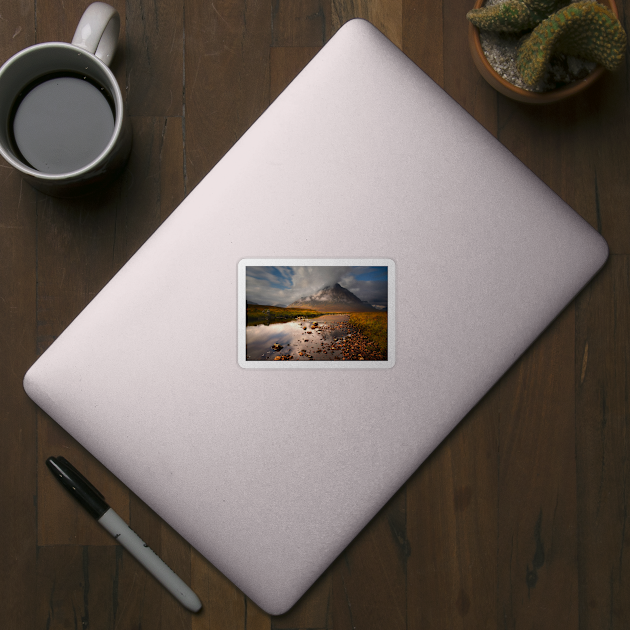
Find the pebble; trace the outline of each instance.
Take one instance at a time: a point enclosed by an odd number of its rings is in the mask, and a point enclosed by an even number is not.
[[[300,341],[304,342],[303,349],[294,355],[286,354],[279,354],[273,357],[274,361],[291,360],[304,356],[303,360],[314,360],[313,355],[306,352],[307,344],[312,343],[315,347],[309,346],[314,353],[331,355],[324,360],[362,361],[369,360],[381,361],[386,359],[375,344],[355,329],[350,327],[346,321],[334,324],[319,324],[315,330],[319,334],[318,338],[306,338]],[[276,343],[270,347],[276,353],[284,347],[288,349],[291,344],[280,345]],[[302,336],[313,335],[312,331],[302,327],[306,332],[302,332]],[[267,358],[263,354],[261,358]]]

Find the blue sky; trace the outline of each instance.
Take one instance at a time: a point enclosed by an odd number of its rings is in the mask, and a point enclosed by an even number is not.
[[[338,283],[361,299],[377,307],[387,307],[387,287],[388,267],[358,266],[345,267],[335,266],[269,266],[259,267],[247,266],[246,271],[246,299],[251,302],[268,305],[287,305],[301,298],[312,295],[324,287]]]

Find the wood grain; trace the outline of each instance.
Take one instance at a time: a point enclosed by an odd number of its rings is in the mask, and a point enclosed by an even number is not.
[[[581,295],[576,302],[576,354],[575,361],[578,516],[579,611],[581,628],[624,628],[630,626],[630,570],[627,559],[630,551],[630,530],[626,521],[630,504],[630,434],[628,430],[630,375],[628,364],[630,353],[630,335],[627,324],[630,319],[630,261],[628,256],[613,255],[602,272]]]
[[[222,0],[210,3],[194,2],[186,6],[185,22],[186,34],[185,60],[186,190],[191,191],[269,105],[269,49],[271,42],[271,13],[268,3],[260,0],[238,3],[231,0]]]
[[[348,19],[361,18],[369,21],[402,50],[402,35],[403,31],[402,24],[403,0],[332,0],[332,31],[333,35]]]
[[[289,611],[282,615],[271,616],[271,630],[288,630],[298,628],[319,629],[332,628],[333,619],[332,600],[333,577],[334,569],[330,568],[316,581]]]
[[[136,0],[127,4],[126,11],[126,38],[128,45],[125,50],[127,91],[127,104],[129,115],[156,116],[183,116],[183,63],[184,31],[183,27],[184,9],[183,0]]]
[[[402,17],[403,27],[402,34],[403,52],[440,86],[444,88],[443,39],[443,5],[442,0],[403,0]]]
[[[37,569],[37,410],[22,390],[22,377],[36,358],[36,229],[36,194],[4,160],[0,158],[0,444],[3,445],[0,482],[0,535],[3,543],[0,547],[0,593],[0,619],[8,620],[15,630],[27,630],[36,626],[36,610],[34,606],[32,585]],[[36,39],[33,2],[21,1],[0,5],[0,62],[3,63],[22,48],[35,43]]]
[[[587,96],[593,99],[592,111],[593,115],[585,126],[588,130],[588,150],[593,166],[590,176],[590,188],[594,190],[594,200],[589,209],[588,219],[601,233],[607,241],[611,252],[621,254],[630,254],[630,213],[626,212],[630,205],[630,180],[628,176],[628,168],[629,160],[626,148],[630,140],[630,130],[627,122],[630,115],[630,65],[626,62],[617,73],[606,75],[601,79],[595,92]]]
[[[36,43],[56,41],[65,42],[71,42],[79,21],[89,2],[58,2],[54,0],[34,0],[34,20],[36,32]],[[126,70],[126,33],[125,29],[126,21],[126,4],[124,0],[110,0],[109,4],[119,12],[121,23],[118,44],[114,58],[110,66],[124,95],[126,92],[126,82],[125,78]]]
[[[126,610],[124,624],[120,623],[121,627],[140,627],[144,625],[157,630],[190,630],[192,623],[192,614],[188,611],[152,576],[129,554],[125,552],[120,559],[118,571],[118,580],[123,584],[128,584],[138,593],[133,599],[133,605],[129,605]],[[191,575],[191,547],[180,536],[139,499],[133,493],[130,497],[130,526],[159,557],[189,585]]]
[[[275,47],[305,47],[322,46],[330,37],[331,15],[331,0],[304,0],[297,2],[290,0],[272,0],[272,38],[271,45]]]
[[[497,109],[498,95],[482,78],[474,66],[468,47],[468,25],[464,16],[471,7],[471,3],[467,0],[442,0],[443,24],[443,45],[444,89],[451,96],[491,133],[496,137],[497,133]]]
[[[247,605],[245,596],[222,574],[197,552],[193,551],[192,555],[191,576],[191,587],[198,595],[204,604],[203,608],[193,619],[192,630],[227,630],[245,628],[246,612]]]
[[[36,300],[36,194],[4,160],[0,160],[0,197],[12,203],[0,202],[0,443],[4,446],[1,466],[2,480],[0,487],[0,532],[3,543],[0,547],[0,562],[4,568],[0,575],[0,618],[12,620],[16,630],[25,630],[34,626],[33,609],[23,605],[28,601],[36,568],[37,518],[36,498],[37,494],[37,410],[24,393],[22,383],[23,375],[37,357],[35,304]]]
[[[116,547],[108,547],[73,545],[61,545],[38,548],[37,574],[33,581],[38,598],[35,602],[36,622],[32,627],[53,630],[67,630],[71,628],[94,628],[98,630],[108,630],[112,628],[117,610]]]
[[[121,44],[111,67],[126,97],[134,133],[133,151],[125,172],[105,193],[71,201],[51,199],[32,190],[5,162],[0,162],[0,438],[4,446],[0,480],[0,565],[0,624],[16,630],[84,628],[127,630],[132,628],[258,630],[482,628],[565,628],[626,630],[630,625],[628,495],[630,480],[628,424],[630,329],[630,158],[630,63],[571,101],[538,108],[513,102],[495,93],[478,74],[468,54],[465,13],[473,3],[462,0],[144,0],[128,3],[111,0],[122,16]],[[600,274],[489,393],[289,612],[273,618],[259,609],[28,399],[20,385],[25,371],[128,260],[346,20],[356,17],[370,20],[507,147],[607,239],[613,255]],[[147,542],[196,589],[205,606],[197,616],[183,609],[55,485],[43,461],[51,454],[65,454],[78,465]],[[87,1],[0,0],[0,62],[36,41],[70,41]],[[622,23],[627,22],[628,0],[618,2]]]
[[[573,377],[575,336],[574,308],[571,304],[502,379],[499,429],[497,589],[497,623],[504,622],[509,627],[551,629],[560,627],[575,628],[578,622],[577,559],[577,515],[575,437],[575,386]],[[518,488],[518,499],[513,493]],[[544,618],[539,613],[546,610]]]
[[[411,551],[407,566],[408,630],[419,630],[426,628],[483,628],[496,618],[496,602],[497,567],[496,550],[498,531],[498,425],[501,388],[497,386],[490,391],[411,478],[407,484],[407,533]]]
[[[319,51],[322,47],[273,47],[270,52],[270,101],[273,101],[305,67]]]
[[[44,463],[50,456],[64,456],[96,486],[120,515],[128,521],[129,515],[128,492],[125,486],[118,480],[101,464],[42,411],[38,409],[38,422],[37,426],[38,440],[38,504],[38,546],[63,545],[83,545],[116,546],[115,540],[101,527],[96,526],[94,519],[70,496],[56,480]]]
[[[410,548],[406,532],[406,488],[403,487],[343,552],[332,567],[332,626],[337,630],[352,630],[356,628],[387,628],[391,630],[402,630],[407,627],[407,604],[406,569]]]
[[[120,181],[113,217],[115,221],[114,233],[110,245],[110,255],[113,270],[118,271],[181,202],[184,197],[182,119],[178,117],[131,117],[134,132],[133,149],[126,169]]]
[[[37,314],[38,318],[38,352],[43,352],[102,288],[128,257],[116,260],[116,252],[125,246],[125,230],[119,228],[117,218],[123,188],[127,188],[133,172],[135,158],[131,159],[129,170],[106,193],[98,196],[98,203],[93,195],[70,201],[49,198],[42,195],[38,198],[38,237],[37,241],[38,271]],[[40,495],[40,544],[60,544],[68,542],[106,544],[106,539],[79,507],[61,498],[58,489],[55,493],[52,479],[42,462],[49,456],[68,453],[68,458],[89,477],[96,487],[108,492],[108,498],[116,501],[119,510],[128,516],[126,489],[122,487],[114,491],[110,474],[104,469],[89,470],[91,458],[72,441],[67,440],[45,414],[39,413],[38,441],[40,478],[44,488],[50,489]],[[52,523],[57,524],[54,531],[47,530]],[[59,535],[67,536],[70,540],[59,540]],[[136,127],[136,146],[140,136]]]

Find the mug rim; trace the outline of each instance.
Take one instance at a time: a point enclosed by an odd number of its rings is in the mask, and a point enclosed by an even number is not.
[[[106,75],[111,83],[109,87],[112,92],[116,110],[114,130],[108,143],[101,153],[93,160],[79,169],[62,173],[52,174],[39,171],[25,164],[6,151],[0,142],[0,154],[8,163],[22,173],[42,181],[46,181],[51,183],[77,179],[93,170],[98,170],[99,163],[105,162],[109,154],[115,146],[123,128],[124,104],[122,92],[114,75],[109,67],[95,55],[84,49],[72,44],[63,42],[45,42],[27,47],[13,55],[0,68],[0,82],[8,67],[19,59],[43,48],[63,48],[73,52],[79,52],[90,56],[90,62],[94,62]]]

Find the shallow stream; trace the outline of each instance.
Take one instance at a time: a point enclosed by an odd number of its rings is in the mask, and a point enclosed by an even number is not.
[[[247,326],[246,331],[246,350],[247,360],[258,361],[276,360],[276,357],[293,356],[292,360],[310,360],[325,361],[338,360],[342,359],[342,353],[336,342],[350,335],[347,325],[348,315],[324,315],[318,318],[299,319],[284,323],[276,323],[268,325],[262,324]]]

